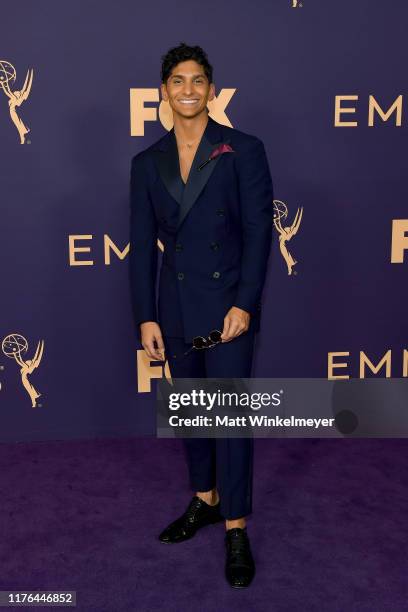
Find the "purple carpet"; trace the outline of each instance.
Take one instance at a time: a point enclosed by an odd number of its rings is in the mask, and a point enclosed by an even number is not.
[[[408,609],[407,551],[408,497],[407,443],[403,440],[255,440],[254,513],[247,524],[258,572],[249,590],[234,590],[224,581],[224,524],[207,527],[188,542],[172,546],[159,543],[157,533],[184,510],[191,496],[181,440],[139,439],[3,444],[0,449],[3,500],[1,508],[2,542],[0,590],[77,590],[77,610],[105,612],[191,611],[303,611],[346,612],[404,611]]]

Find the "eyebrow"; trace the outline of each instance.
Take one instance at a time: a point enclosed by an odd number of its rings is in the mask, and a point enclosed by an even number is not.
[[[177,75],[172,75],[171,78],[184,78],[184,75],[176,74]],[[193,75],[193,78],[199,77],[203,77],[204,79],[205,75],[204,75],[200,73],[201,74],[197,74]]]

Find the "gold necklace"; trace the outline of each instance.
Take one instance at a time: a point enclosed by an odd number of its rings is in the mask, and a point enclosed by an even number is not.
[[[181,146],[186,146],[190,149],[191,149],[194,143],[200,139],[198,138],[194,140],[191,144],[187,143],[180,143]],[[176,137],[177,142],[180,142],[177,139]]]

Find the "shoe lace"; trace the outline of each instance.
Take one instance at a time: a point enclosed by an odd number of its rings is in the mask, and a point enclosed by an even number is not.
[[[230,554],[233,562],[242,561],[244,556],[246,559],[246,554],[248,550],[248,544],[245,532],[237,532],[232,534],[229,541]]]
[[[188,522],[194,522],[196,518],[197,513],[198,513],[202,506],[202,500],[199,498],[194,498],[190,503],[185,515]]]

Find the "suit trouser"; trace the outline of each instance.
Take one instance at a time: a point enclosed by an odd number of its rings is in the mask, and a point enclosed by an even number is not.
[[[220,498],[220,510],[223,517],[230,520],[246,516],[252,512],[253,450],[253,438],[219,438],[213,439],[199,438],[183,439],[187,455],[191,487],[195,491],[208,491],[217,486]],[[163,340],[172,378],[250,378],[255,337],[255,333],[247,331],[228,343],[221,343],[211,349],[193,350],[186,355],[183,354],[191,347],[191,343],[185,343],[183,338],[164,336]]]

